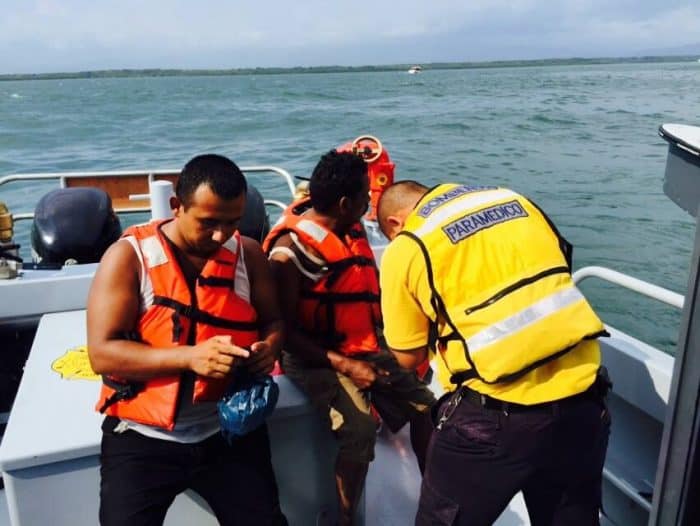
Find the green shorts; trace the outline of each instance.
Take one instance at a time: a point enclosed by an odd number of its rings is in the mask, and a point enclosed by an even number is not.
[[[358,462],[370,462],[374,457],[377,423],[370,411],[370,404],[374,407],[390,430],[396,432],[415,416],[428,410],[435,401],[432,391],[412,372],[401,368],[391,353],[385,350],[355,358],[375,364],[389,373],[387,377],[367,390],[361,390],[346,376],[330,368],[308,368],[301,360],[287,352],[283,353],[282,365],[286,375],[306,393],[312,403],[328,422],[339,443],[339,456]]]

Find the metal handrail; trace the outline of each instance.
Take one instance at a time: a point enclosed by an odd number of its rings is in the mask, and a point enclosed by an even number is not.
[[[580,269],[573,273],[573,280],[577,284],[586,279],[593,277],[616,284],[628,289],[682,310],[684,303],[684,296],[664,288],[607,268],[598,266],[588,266]]]
[[[283,212],[287,207],[289,205],[284,203],[284,202],[277,200],[269,199],[264,200],[264,202],[265,206],[274,206],[281,209]]]
[[[53,172],[29,174],[13,174],[6,176],[0,178],[0,186],[13,182],[20,181],[43,180],[58,180],[62,184],[63,178],[118,177],[140,175],[154,176],[161,175],[177,174],[181,171],[178,169],[160,169],[156,170],[135,170],[80,172]],[[279,167],[264,165],[258,166],[249,166],[240,168],[243,173],[258,173],[271,172],[284,178],[291,195],[295,194],[295,186],[293,178],[287,171]]]
[[[13,174],[8,176],[0,177],[0,185],[21,181],[57,180],[61,188],[65,187],[65,178],[121,177],[132,176],[148,176],[149,180],[153,180],[153,176],[178,174],[180,170],[172,169],[159,169],[158,170],[126,171],[69,172],[58,172],[27,174]],[[284,179],[290,192],[290,196],[294,196],[296,189],[293,178],[286,170],[273,166],[262,165],[256,166],[241,167],[242,173],[272,173]],[[150,206],[136,207],[120,209],[119,214],[141,213],[150,212]],[[12,214],[15,221],[31,220],[35,215],[31,212]],[[285,209],[286,205],[280,201],[274,200],[264,200],[265,206],[273,206]],[[148,194],[143,196],[131,196],[147,198]]]
[[[134,213],[146,213],[151,211],[150,206],[145,206],[143,207],[137,207],[125,209],[120,209],[118,212],[119,215],[126,215]],[[33,212],[23,213],[13,214],[13,219],[15,223],[27,220],[31,220],[35,217]],[[283,202],[276,200],[266,200],[263,201],[266,207],[271,206],[278,208],[283,211],[288,207]]]

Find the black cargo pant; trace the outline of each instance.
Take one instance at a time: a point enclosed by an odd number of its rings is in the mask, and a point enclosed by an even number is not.
[[[598,525],[601,500],[602,471],[610,428],[610,419],[603,397],[592,388],[585,393],[559,401],[530,407],[510,405],[467,391],[449,419],[432,436],[428,451],[428,462],[422,485],[416,526],[432,525],[491,526],[518,491],[522,491],[532,525],[537,526],[551,525],[582,526]],[[443,402],[437,410],[438,416],[448,410],[448,402]]]
[[[240,526],[280,526],[287,524],[279,509],[276,483],[271,463],[269,438],[265,425],[229,445],[219,433],[201,442],[192,444],[180,443],[146,437],[134,431],[113,433],[108,422],[103,427],[101,451],[100,522],[102,526],[148,526],[162,524],[168,508],[178,494],[187,489],[195,490],[209,504],[221,525]]]

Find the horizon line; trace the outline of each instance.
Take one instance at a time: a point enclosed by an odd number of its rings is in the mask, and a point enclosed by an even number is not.
[[[0,81],[15,80],[29,80],[81,78],[95,76],[104,78],[126,76],[220,76],[253,74],[310,73],[368,71],[388,71],[399,70],[419,64],[423,69],[456,69],[527,66],[536,64],[541,65],[573,65],[577,63],[646,62],[668,62],[674,59],[683,59],[696,60],[700,55],[696,54],[672,54],[668,55],[646,55],[610,57],[580,57],[521,59],[506,59],[475,61],[439,61],[350,66],[336,65],[300,66],[267,66],[228,68],[180,68],[174,67],[118,68],[32,73],[0,73]]]

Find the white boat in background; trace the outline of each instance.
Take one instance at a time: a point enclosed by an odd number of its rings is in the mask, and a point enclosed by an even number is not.
[[[83,526],[97,524],[100,417],[93,409],[99,386],[86,367],[84,307],[96,263],[26,267],[15,278],[0,280],[0,336],[3,342],[1,360],[7,360],[12,352],[28,358],[12,410],[1,416],[8,422],[0,448],[0,465],[6,489],[0,492],[0,526],[57,525]],[[700,366],[700,309],[694,309],[699,287],[700,234],[698,230],[691,268],[688,292],[685,296],[599,266],[582,268],[573,273],[576,283],[591,278],[602,279],[684,310],[676,358],[608,325],[611,337],[601,340],[603,359],[615,384],[609,400],[613,423],[603,481],[604,524],[622,526],[678,524],[688,526],[699,524],[700,455],[698,449]],[[282,504],[292,526],[328,525],[334,506],[332,463],[334,442],[301,392],[283,376],[276,377],[281,389],[280,403],[269,423]],[[371,464],[364,503],[364,523],[368,526],[412,525],[417,503],[420,478],[405,430],[396,435],[380,432],[376,460]],[[0,176],[0,186],[52,179],[61,188],[87,187],[104,189],[111,195],[114,208],[121,215],[163,209],[169,183],[177,177],[177,169],[135,172],[63,173]],[[664,188],[669,197],[696,217],[700,198],[700,128],[678,125],[663,125],[659,133],[670,143]],[[258,188],[271,188],[276,180],[289,196],[288,201],[265,200],[266,211],[283,208],[296,190],[293,179],[284,169],[266,166],[242,168],[249,180]],[[194,493],[180,495],[166,518],[166,524],[216,524],[206,505]],[[502,526],[529,524],[521,496],[517,496],[495,524]],[[385,241],[372,222],[367,225],[377,258],[382,252]],[[32,212],[14,213],[15,222],[32,221]],[[267,214],[258,212],[256,222],[267,220]]]
[[[413,65],[415,66],[411,66],[407,71],[408,74],[414,74],[421,73],[423,69],[420,65]]]

